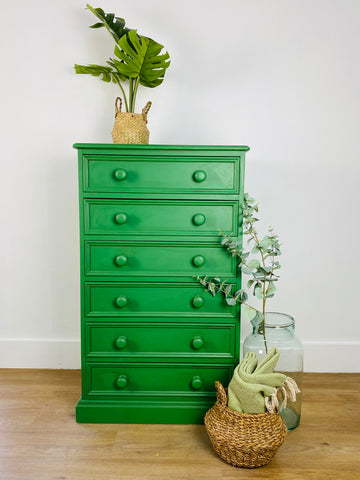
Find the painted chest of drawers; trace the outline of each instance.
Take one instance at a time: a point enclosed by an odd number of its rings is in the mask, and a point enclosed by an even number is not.
[[[219,380],[227,386],[239,357],[240,321],[239,306],[229,307],[220,296],[211,297],[193,277],[197,275],[216,275],[230,280],[239,287],[241,283],[235,260],[221,247],[218,229],[241,238],[241,206],[243,195],[244,161],[248,147],[211,146],[74,144],[78,151],[79,173],[81,288],[82,395],[76,409],[77,422],[124,423],[202,423],[205,412],[215,401],[214,381]]]

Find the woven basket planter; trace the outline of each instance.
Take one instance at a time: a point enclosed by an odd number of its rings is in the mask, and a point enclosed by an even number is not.
[[[268,413],[252,414],[246,414],[235,411],[227,407],[227,394],[220,382],[215,383],[217,394],[217,403],[205,414],[205,426],[211,442],[216,453],[224,460],[231,465],[239,467],[252,468],[259,467],[268,464],[276,453],[286,438],[287,432],[286,424],[278,413],[272,414]]]
[[[121,112],[122,101],[120,97],[117,97],[115,104],[115,123],[112,132],[113,144],[149,144],[149,131],[147,127],[147,114],[151,106],[151,102],[148,102],[144,108],[141,114],[137,114],[129,112]]]

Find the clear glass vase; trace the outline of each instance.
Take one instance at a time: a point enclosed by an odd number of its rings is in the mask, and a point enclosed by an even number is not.
[[[295,320],[290,316],[285,314],[274,312],[265,313],[265,337],[268,352],[272,347],[277,347],[280,352],[280,357],[277,365],[276,370],[294,379],[301,390],[302,388],[303,363],[303,349],[301,341],[295,335]],[[262,326],[254,326],[252,334],[245,338],[243,349],[244,356],[248,352],[253,352],[257,354],[260,361],[266,354],[266,350],[264,336],[261,332]],[[298,393],[295,403],[288,401],[286,409],[280,409],[280,414],[284,419],[287,425],[288,430],[292,430],[299,425],[301,412],[301,393]]]

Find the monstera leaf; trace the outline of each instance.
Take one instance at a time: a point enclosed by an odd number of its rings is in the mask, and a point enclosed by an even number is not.
[[[134,79],[139,77],[140,84],[152,88],[161,84],[166,70],[170,64],[168,52],[161,54],[163,46],[151,39],[138,35],[136,30],[130,30],[127,34],[122,36],[115,47],[114,54],[121,60],[112,59],[119,73],[130,79]]]
[[[100,8],[94,8],[87,4],[87,8],[101,21],[91,26],[90,28],[98,28],[105,27],[109,32],[117,43],[121,37],[131,30],[125,27],[125,21],[123,18],[115,17],[115,14],[111,13],[106,13]]]
[[[110,82],[119,83],[119,80],[124,78],[117,73],[119,72],[114,71],[112,67],[101,66],[92,64],[87,66],[74,64],[76,74],[90,74],[94,76],[99,77],[104,81],[108,83]]]

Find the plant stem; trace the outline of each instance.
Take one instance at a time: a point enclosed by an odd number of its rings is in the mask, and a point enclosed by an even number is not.
[[[264,274],[263,294],[262,311],[263,318],[261,324],[260,324],[264,341],[265,348],[266,354],[268,353],[268,349],[265,328],[265,323],[266,301],[266,295],[267,291],[266,286],[266,275]],[[256,232],[251,223],[250,228],[251,234],[256,244],[257,247],[260,243]],[[259,249],[262,261],[263,266],[264,268],[266,267],[265,260],[263,253],[261,249]],[[270,286],[270,281],[269,284]]]
[[[116,77],[116,81],[120,88],[122,92],[124,99],[125,107],[127,113],[129,110],[127,98],[123,87],[122,86],[119,80]]]
[[[135,105],[137,92],[140,80],[140,76],[138,76],[135,80],[135,84],[133,90],[133,100],[132,111],[135,112]]]
[[[133,107],[133,78],[129,78],[129,105],[130,109],[129,110],[130,112],[134,112]]]
[[[261,324],[262,328],[262,333],[264,341],[265,348],[266,354],[268,353],[268,349],[266,336],[265,327],[265,311],[266,297],[264,292],[263,303],[263,319]],[[265,282],[264,284],[264,291],[265,289]]]

